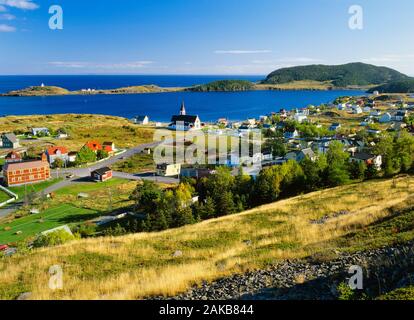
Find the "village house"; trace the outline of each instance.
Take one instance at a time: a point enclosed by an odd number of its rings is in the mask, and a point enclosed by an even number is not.
[[[171,122],[168,127],[172,130],[182,131],[199,130],[201,129],[201,122],[199,117],[195,115],[188,115],[187,116],[185,107],[184,102],[183,102],[180,109],[180,113],[181,114],[172,116]]]
[[[317,159],[316,155],[312,149],[310,148],[305,148],[307,149],[299,150],[287,153],[285,157],[286,160],[293,160],[299,162],[305,159],[306,158],[311,159],[309,160],[314,161]]]
[[[3,172],[4,182],[6,186],[14,186],[27,184],[36,183],[48,180],[50,177],[50,167],[45,154],[43,154],[41,160],[31,161],[18,162],[6,163],[3,168]]]
[[[329,131],[337,131],[342,127],[340,123],[335,123],[333,124],[329,127]]]
[[[392,118],[391,114],[387,112],[388,113],[383,114],[379,119],[379,122],[382,123],[387,123],[391,122]]]
[[[144,125],[148,125],[149,123],[149,117],[145,115],[141,116],[134,116],[136,117],[132,118],[132,122],[136,124]]]
[[[50,133],[48,128],[42,127],[44,128],[32,128],[31,130],[31,134],[34,136],[42,135],[44,136],[48,136]]]
[[[47,149],[45,153],[47,157],[48,161],[51,166],[53,166],[53,163],[58,159],[62,160],[62,161],[65,165],[69,162],[69,158],[68,151],[65,147],[55,146]]]
[[[61,130],[57,132],[57,138],[60,139],[67,139],[69,136],[67,133]]]
[[[180,175],[181,169],[181,164],[169,164],[165,163],[163,164],[158,164],[156,168],[157,175],[160,176],[169,177],[176,176]]]
[[[357,153],[351,154],[350,161],[353,162],[359,162],[357,163],[363,162],[368,165],[374,165],[377,170],[381,170],[382,162],[382,156],[378,155],[378,156],[368,153],[364,152],[359,152]]]
[[[12,151],[6,155],[5,160],[6,163],[11,163],[20,162],[22,161],[22,157],[21,156],[18,152]]]
[[[104,182],[112,178],[113,176],[112,170],[108,167],[104,167],[99,169],[98,169],[91,172],[91,177],[93,181],[100,182]]]
[[[68,153],[68,162],[72,163],[76,162],[77,154],[77,152],[73,151],[72,151]]]
[[[375,110],[377,109],[373,110],[372,110],[370,114],[370,116],[377,117],[381,116],[381,114],[382,114],[380,110]]]
[[[106,142],[103,144],[101,144],[97,141],[89,141],[84,145],[96,153],[101,150],[102,150],[108,153],[109,156],[112,156],[115,152],[115,144],[112,142]]]
[[[222,126],[226,126],[230,123],[229,122],[226,118],[219,118],[216,123],[217,125]]]
[[[303,113],[296,113],[294,116],[294,120],[299,123],[301,123],[307,120],[307,115],[306,115]]]
[[[97,141],[89,141],[84,145],[88,148],[96,153],[100,150],[102,150],[102,145]]]
[[[357,106],[353,106],[353,114],[362,114],[363,112],[362,108],[360,106],[356,105]]]
[[[397,111],[397,112],[394,117],[395,121],[400,121],[400,122],[404,121],[404,120],[408,115],[408,111],[406,110],[401,110]]]
[[[4,148],[11,149],[15,149],[20,147],[19,140],[14,133],[3,133],[1,137],[1,147]]]
[[[182,168],[180,174],[180,178],[184,177],[191,178],[199,179],[205,177],[207,177],[211,175],[216,173],[216,170],[205,168]]]
[[[102,144],[103,150],[104,150],[110,155],[114,154],[117,150],[114,142],[107,141]]]
[[[294,130],[286,131],[284,134],[284,138],[287,139],[294,139],[298,137],[299,137],[299,133],[296,129]]]

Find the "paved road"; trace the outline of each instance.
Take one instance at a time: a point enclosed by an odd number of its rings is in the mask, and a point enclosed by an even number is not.
[[[75,177],[71,179],[66,179],[49,187],[44,189],[42,193],[47,194],[54,192],[62,188],[81,183],[89,182],[87,178],[89,178],[92,171],[106,166],[110,167],[117,162],[127,158],[129,158],[136,154],[141,153],[146,148],[155,148],[160,142],[155,142],[141,145],[127,150],[121,154],[117,155],[86,168],[71,168],[56,170],[52,170],[52,177],[65,177],[70,174],[74,175]],[[149,180],[164,183],[179,183],[179,179],[173,178],[155,176],[154,173],[136,174],[131,174],[120,172],[113,172],[113,176],[116,177],[125,179],[138,181],[143,180]],[[22,202],[17,202],[4,209],[0,209],[0,218],[4,217],[12,213],[22,206]]]
[[[66,175],[71,174],[75,175],[77,177],[89,177],[92,171],[107,166],[109,167],[125,158],[129,158],[133,156],[142,152],[146,148],[152,148],[157,146],[160,142],[150,143],[141,145],[127,150],[125,152],[105,160],[86,168],[69,168],[57,170],[52,170],[52,175],[53,177]]]

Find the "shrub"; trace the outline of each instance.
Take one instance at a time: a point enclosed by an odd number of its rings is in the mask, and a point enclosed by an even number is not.
[[[34,242],[33,241],[33,246],[37,248],[42,247],[54,246],[63,244],[67,242],[75,240],[76,238],[75,236],[71,234],[64,230],[58,230],[47,234],[38,236]]]

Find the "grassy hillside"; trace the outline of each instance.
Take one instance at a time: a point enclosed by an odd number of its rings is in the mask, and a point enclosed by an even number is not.
[[[282,259],[302,258],[311,255],[331,257],[339,250],[353,251],[361,247],[368,248],[414,238],[414,228],[397,228],[385,226],[381,229],[388,232],[372,232],[383,218],[393,217],[404,208],[413,208],[414,177],[401,177],[394,180],[379,180],[345,186],[296,197],[260,207],[243,213],[159,233],[130,235],[121,237],[90,239],[72,243],[56,248],[47,248],[0,260],[0,298],[13,299],[23,292],[32,292],[32,299],[134,299],[151,295],[169,295],[184,291],[192,284],[230,274],[266,266]],[[58,291],[49,290],[47,286],[49,279],[48,268],[56,264],[61,265],[64,273],[64,288]],[[329,216],[319,225],[311,222]],[[178,250],[182,251],[182,256],[174,257],[173,253]]]
[[[108,141],[114,141],[117,147],[132,147],[147,142],[151,142],[153,137],[154,128],[144,127],[133,124],[125,118],[112,116],[101,115],[61,114],[56,115],[11,116],[0,118],[0,132],[7,132],[11,131],[23,133],[29,131],[33,127],[46,127],[54,130],[65,129],[69,134],[69,138],[60,140],[54,139],[48,137],[31,141],[27,141],[22,144],[30,146],[42,151],[46,145],[57,145],[64,146],[71,150],[79,150],[87,140],[97,140],[101,142]]]
[[[67,89],[62,88],[54,86],[43,86],[45,87],[37,86],[32,86],[34,87],[24,88],[26,89],[12,91],[6,94],[3,95],[8,96],[41,96],[60,95],[66,95],[70,93]]]
[[[414,79],[410,80],[399,81],[393,82],[376,87],[373,88],[368,91],[371,92],[378,91],[381,93],[414,93]]]
[[[47,86],[43,87],[37,86],[16,90],[0,95],[1,96],[13,96],[17,97],[22,96],[49,96],[72,95],[82,95],[105,94],[134,94],[149,93],[172,92],[182,90],[182,88],[163,88],[153,85],[142,85],[140,86],[132,86],[114,89],[87,91],[75,90],[77,91],[70,91],[64,88],[53,86]]]
[[[304,80],[319,81],[323,82],[327,81],[331,81],[333,86],[337,87],[378,85],[394,81],[407,80],[409,77],[395,70],[389,68],[376,66],[362,63],[350,63],[343,65],[336,65],[332,66],[328,65],[313,65],[284,68],[277,70],[268,75],[266,79],[262,82],[265,84],[281,84]]]

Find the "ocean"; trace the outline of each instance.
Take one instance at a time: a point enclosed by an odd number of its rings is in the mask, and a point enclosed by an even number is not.
[[[353,90],[305,91],[260,91],[238,92],[211,92],[207,93],[191,92],[158,93],[146,94],[118,95],[66,96],[34,97],[0,97],[0,116],[17,115],[71,113],[104,114],[130,118],[137,115],[148,115],[151,121],[158,121],[165,122],[170,120],[171,116],[179,111],[181,101],[185,102],[187,113],[199,115],[202,121],[214,121],[223,117],[233,120],[241,120],[251,117],[256,117],[278,111],[282,108],[289,110],[295,108],[301,108],[311,104],[315,105],[332,102],[336,97],[346,95],[364,95],[363,91]],[[126,86],[152,84],[164,87],[178,87],[202,84],[221,79],[236,79],[249,80],[254,82],[261,80],[264,76],[134,76],[101,76],[91,75],[89,76],[0,76],[0,93],[37,85],[59,86],[71,90],[77,90],[89,88],[98,89],[112,89]]]

